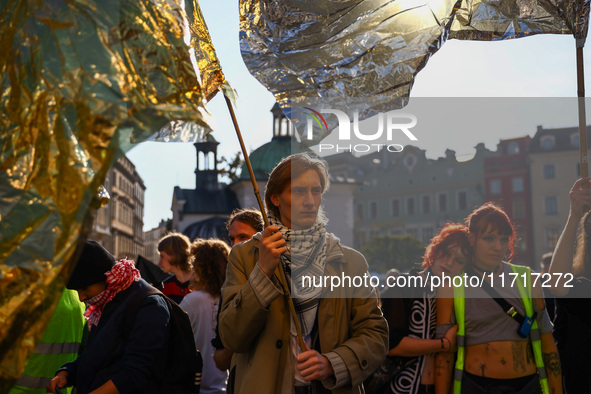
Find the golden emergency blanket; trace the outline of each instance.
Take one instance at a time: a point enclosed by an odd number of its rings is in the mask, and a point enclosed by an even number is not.
[[[209,130],[204,104],[225,82],[196,0],[181,4],[174,0],[81,0],[23,1],[0,0],[0,103],[1,130],[0,137],[0,392],[6,392],[19,375],[50,317],[72,267],[71,260],[77,246],[85,237],[92,222],[93,210],[105,202],[105,195],[98,194],[110,164],[134,144],[148,139],[160,141],[202,141]]]

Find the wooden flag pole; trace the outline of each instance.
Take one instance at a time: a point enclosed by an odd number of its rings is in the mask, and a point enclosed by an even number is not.
[[[225,100],[230,113],[231,117],[240,145],[247,168],[248,169],[253,188],[264,222],[266,228],[269,224],[265,208],[263,204],[250,161],[239,127],[230,99],[225,94],[224,96]],[[307,350],[293,302],[290,291],[287,285],[287,282],[281,261],[278,265],[278,270],[280,275],[279,280],[283,288],[285,294],[287,298],[291,316],[294,322],[296,330],[298,343],[302,351],[303,352]]]
[[[268,219],[265,208],[263,204],[253,171],[245,146],[237,121],[233,108],[232,104],[229,98],[225,94],[224,96],[225,100],[230,113],[231,117],[239,142],[247,168],[248,169],[254,192],[256,198],[262,215],[265,228],[269,225]]]
[[[583,49],[584,44],[577,44],[576,52],[577,64],[577,88],[578,104],[579,126],[579,140],[580,162],[580,169],[581,177],[584,178],[588,177],[588,168],[587,145],[586,119],[585,96]]]
[[[576,42],[577,82],[577,93],[579,124],[579,143],[580,165],[580,174],[581,178],[588,178],[588,157],[586,123],[586,117],[584,71],[583,51],[585,40],[583,39],[577,39]],[[583,206],[583,211],[586,212],[591,208],[587,206]],[[581,186],[586,189],[590,186],[586,182]]]

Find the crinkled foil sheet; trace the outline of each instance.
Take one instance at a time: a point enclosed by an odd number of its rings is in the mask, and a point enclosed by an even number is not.
[[[191,33],[191,54],[195,60],[198,71],[199,70],[205,97],[209,102],[217,92],[219,86],[223,90],[232,89],[225,85],[226,81],[221,69],[220,63],[214,48],[212,42],[208,29],[197,1],[186,1],[186,11],[189,21]]]
[[[577,38],[586,38],[589,16],[589,2],[580,0],[540,0],[534,1],[514,0],[512,1],[462,1],[456,12],[450,31],[450,38],[470,40],[501,40],[525,37],[537,34],[572,34]]]
[[[290,107],[306,106],[313,101],[328,108],[345,110],[353,105],[360,111],[360,118],[366,118],[377,113],[401,108],[406,105],[415,76],[448,38],[483,40],[517,38],[540,33],[571,34],[578,31],[586,35],[589,7],[589,1],[546,0],[476,1],[431,0],[427,1],[405,0],[351,0],[347,1],[325,0],[304,1],[300,0],[240,0],[240,32],[242,56],[250,72],[274,94],[279,104],[289,116]]]
[[[205,96],[211,97],[223,79],[218,64],[210,67],[205,75],[207,85],[202,90],[195,67],[203,53],[190,50],[187,42],[196,42],[200,34],[196,1],[189,4],[193,18],[187,18],[181,6],[174,0],[37,0],[0,0],[0,101],[1,132],[0,137],[0,392],[6,392],[19,375],[49,319],[71,270],[77,247],[89,231],[95,207],[100,204],[97,192],[112,162],[134,144],[150,138],[177,141],[200,141],[208,130],[206,113],[203,107]],[[204,50],[213,52],[213,47]]]

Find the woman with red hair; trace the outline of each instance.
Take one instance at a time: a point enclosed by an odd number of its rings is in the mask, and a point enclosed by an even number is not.
[[[475,276],[479,281],[467,280],[462,283],[440,289],[437,314],[438,334],[445,332],[446,328],[458,323],[458,351],[453,386],[454,393],[562,393],[561,373],[557,350],[552,335],[552,326],[544,305],[543,294],[539,285],[533,287],[529,268],[508,263],[512,259],[515,240],[515,230],[507,214],[498,205],[489,202],[474,210],[466,220],[472,252],[472,260],[466,270],[468,278]],[[448,353],[437,354],[435,382],[438,393],[448,393],[452,386],[452,355]]]
[[[427,286],[407,286],[401,287],[393,286],[394,282],[391,277],[388,290],[382,294],[382,310],[389,324],[389,338],[390,348],[387,363],[395,361],[401,362],[405,366],[380,392],[385,393],[407,393],[418,394],[434,392],[435,354],[439,352],[451,352],[455,346],[455,340],[457,327],[450,327],[441,338],[435,338],[435,324],[436,316],[435,291],[431,291],[430,277],[453,276],[461,273],[467,262],[470,250],[467,228],[461,224],[449,223],[433,238],[426,249],[422,264],[422,270],[414,268],[407,274],[400,274],[408,278],[420,276]],[[396,283],[401,284],[408,281],[399,279]]]

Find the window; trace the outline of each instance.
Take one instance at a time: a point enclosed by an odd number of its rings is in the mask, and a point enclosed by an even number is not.
[[[430,196],[422,196],[422,213],[425,214],[429,214],[430,212]]]
[[[491,194],[501,194],[501,182],[499,179],[495,179],[490,181],[490,190]]]
[[[363,205],[360,203],[358,203],[357,206],[357,216],[359,219],[363,219]]]
[[[554,148],[555,144],[555,140],[553,136],[545,136],[541,138],[541,147],[545,150],[550,150]]]
[[[394,217],[398,217],[400,214],[400,201],[397,199],[395,199],[391,201],[391,216]]]
[[[376,219],[377,217],[377,202],[371,202],[370,205],[370,218],[372,219]]]
[[[406,201],[407,215],[414,215],[415,211],[415,202],[413,197],[409,197]]]
[[[460,191],[457,196],[458,200],[458,208],[459,210],[463,210],[467,209],[467,193],[464,191]]]
[[[513,202],[512,209],[512,218],[516,220],[524,219],[525,217],[525,203],[522,201],[516,201],[518,202]]]
[[[517,193],[519,192],[523,192],[524,189],[523,178],[519,177],[515,178],[513,178],[512,181],[513,192]]]
[[[446,194],[443,193],[438,195],[438,208],[439,212],[446,212],[447,210],[447,194]]]
[[[410,154],[404,158],[404,164],[407,168],[412,169],[416,163],[416,158],[411,154]]]
[[[527,251],[527,247],[526,243],[524,239],[516,239],[516,241],[515,250],[521,252],[519,253],[524,253]]]
[[[545,199],[545,211],[546,215],[555,215],[558,213],[557,198],[556,196],[546,196]]]
[[[543,166],[543,178],[546,179],[554,179],[555,177],[555,166],[552,164],[548,164]]]
[[[557,243],[560,233],[559,229],[557,228],[551,227],[553,228],[548,228],[545,230],[546,246],[547,249],[552,250],[554,249]]]
[[[571,146],[578,148],[580,145],[579,139],[579,135],[578,133],[574,133],[570,135],[570,140]]]
[[[517,142],[513,141],[511,142],[510,142],[507,149],[507,153],[510,155],[514,155],[519,153],[520,150],[519,145]]]
[[[287,118],[281,118],[280,125],[279,136],[289,136],[289,123]]]

